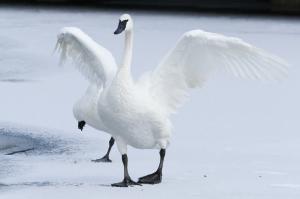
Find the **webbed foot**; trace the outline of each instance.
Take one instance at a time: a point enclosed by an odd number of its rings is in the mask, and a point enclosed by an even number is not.
[[[90,161],[97,163],[101,162],[104,163],[110,163],[113,161],[108,158],[110,157],[106,155],[103,157],[98,159],[92,160]]]
[[[129,178],[125,178],[122,182],[111,184],[111,186],[116,187],[125,187],[137,185],[141,186],[141,184],[134,181]]]
[[[139,177],[138,183],[145,184],[157,184],[161,183],[162,179],[162,173],[159,171],[157,171],[153,173],[140,178]]]

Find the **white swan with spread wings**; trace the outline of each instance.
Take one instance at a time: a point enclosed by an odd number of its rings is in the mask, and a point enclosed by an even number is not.
[[[120,17],[118,27],[114,34],[125,33],[125,49],[122,63],[117,68],[114,59],[110,53],[79,30],[74,28],[65,28],[58,37],[58,46],[61,50],[62,60],[69,56],[75,64],[86,77],[102,91],[97,98],[97,114],[105,130],[114,137],[119,151],[121,155],[124,168],[124,181],[111,185],[116,186],[138,185],[142,183],[151,184],[161,183],[162,178],[162,171],[165,154],[171,134],[172,126],[170,119],[170,114],[174,113],[188,95],[189,89],[200,87],[214,73],[218,71],[230,73],[239,78],[258,80],[276,80],[281,79],[287,75],[287,63],[278,57],[245,42],[240,39],[200,30],[194,30],[184,33],[175,46],[164,58],[158,66],[152,71],[145,73],[138,81],[134,81],[131,75],[131,68],[133,37],[133,21],[129,14],[125,14]],[[127,145],[142,149],[158,148],[160,152],[160,162],[157,170],[153,173],[140,178],[138,182],[134,182],[129,176],[128,167]]]
[[[103,90],[103,86],[110,81],[115,75],[117,70],[117,66],[113,57],[109,51],[99,45],[83,32],[80,29],[73,27],[63,28],[58,36],[56,48],[61,50],[61,62],[63,63],[67,57],[71,57],[77,67],[91,82],[85,93],[73,106],[73,112],[74,116],[78,122],[78,128],[82,131],[85,125],[86,124],[100,131],[108,132],[97,112],[97,107],[98,99]],[[106,154],[101,158],[91,161],[96,162],[111,162],[109,155],[112,147],[115,141],[113,137],[109,141],[109,146]]]

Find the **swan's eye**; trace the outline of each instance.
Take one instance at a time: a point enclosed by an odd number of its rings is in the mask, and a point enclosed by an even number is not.
[[[115,32],[113,33],[115,34],[119,34],[125,30],[126,29],[126,25],[128,21],[128,19],[126,20],[121,20],[123,21],[119,20],[119,22],[118,26]]]
[[[121,27],[125,29],[126,27],[126,23],[127,25],[128,20],[122,20],[124,21],[120,21],[119,24]]]

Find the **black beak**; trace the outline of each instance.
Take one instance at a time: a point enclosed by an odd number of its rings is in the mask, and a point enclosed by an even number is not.
[[[114,32],[114,34],[119,34],[123,32],[126,28],[126,23],[127,25],[128,20],[122,20],[124,21],[119,20],[119,23],[117,28]]]
[[[78,129],[80,129],[82,131],[86,123],[85,121],[79,121],[78,124]]]

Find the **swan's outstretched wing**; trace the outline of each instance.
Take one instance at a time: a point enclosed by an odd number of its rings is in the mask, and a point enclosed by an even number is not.
[[[57,44],[56,45],[56,49],[60,50],[61,63],[65,62],[66,58],[70,57],[82,74],[89,79],[91,83],[99,85],[105,84],[105,82],[115,74],[117,67],[115,60],[110,52],[106,49],[98,44],[87,35],[79,29],[74,27],[67,27],[63,28],[58,36]]]
[[[228,37],[218,34],[206,32],[199,30],[194,30],[188,32],[183,35],[175,47],[166,56],[153,73],[148,76],[147,82],[150,94],[167,110],[167,113],[175,112],[178,106],[180,105],[187,94],[188,89],[201,86],[204,81],[208,79],[211,73],[220,70],[225,72],[229,72],[235,76],[241,78],[267,80],[277,80],[287,75],[287,64],[281,59],[249,44],[237,38]]]

